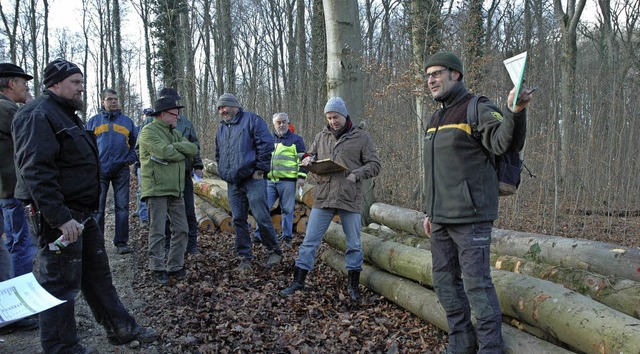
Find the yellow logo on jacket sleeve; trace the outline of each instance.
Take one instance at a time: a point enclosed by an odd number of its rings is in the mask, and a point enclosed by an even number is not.
[[[503,117],[501,113],[496,111],[494,111],[490,113],[494,116],[494,119],[495,117],[498,121],[502,122],[503,121]]]

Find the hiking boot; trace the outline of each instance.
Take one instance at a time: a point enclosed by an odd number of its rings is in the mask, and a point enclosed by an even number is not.
[[[168,275],[166,271],[153,271],[154,280],[159,284],[162,285],[166,285],[168,282]]]
[[[112,336],[108,336],[109,342],[113,345],[120,345],[128,343],[134,340],[136,340],[141,343],[150,343],[158,339],[160,336],[154,329],[137,325],[131,332],[125,333],[119,333]]]
[[[291,286],[279,292],[282,297],[286,297],[292,294],[299,290],[304,290],[305,284],[305,279],[308,273],[308,271],[300,268],[296,266],[294,270],[294,280]]]
[[[283,238],[281,242],[281,245],[282,249],[291,249],[292,247],[292,239],[290,238]]]
[[[239,265],[235,270],[238,271],[242,272],[251,270],[252,266],[252,261],[248,259],[242,259]]]
[[[120,245],[116,245],[116,252],[119,254],[127,254],[131,252],[131,251],[130,247],[126,244],[122,244]]]
[[[148,220],[145,220],[141,219],[140,222],[141,227],[146,228],[150,227],[149,226],[149,224]]]
[[[361,296],[358,289],[360,273],[360,271],[354,270],[349,270],[348,273],[348,292],[350,297],[353,302],[358,302],[361,300]]]
[[[251,241],[253,245],[261,245],[262,243],[262,242],[261,238],[258,237],[254,235],[252,236],[251,237]]]
[[[277,254],[275,253],[271,253],[266,264],[267,269],[268,268],[271,268],[281,262],[283,258],[282,255]]]
[[[175,271],[169,271],[168,274],[169,277],[175,277],[179,279],[182,279],[186,277],[186,270],[183,268],[180,269]]]

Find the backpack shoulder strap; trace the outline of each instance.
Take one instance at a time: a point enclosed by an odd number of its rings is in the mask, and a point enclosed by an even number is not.
[[[466,119],[471,128],[471,134],[474,141],[478,144],[485,154],[495,169],[496,167],[495,156],[482,145],[481,140],[481,135],[477,129],[479,121],[478,112],[478,102],[481,100],[486,100],[488,99],[484,96],[473,95],[467,106],[467,115]]]

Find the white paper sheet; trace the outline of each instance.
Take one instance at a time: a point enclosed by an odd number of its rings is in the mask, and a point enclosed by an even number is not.
[[[29,273],[0,283],[0,327],[7,325],[15,321],[41,312],[65,302],[56,298],[47,292],[37,281],[33,273]]]

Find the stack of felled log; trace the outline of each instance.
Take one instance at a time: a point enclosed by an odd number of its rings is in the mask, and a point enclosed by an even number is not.
[[[213,227],[225,232],[233,233],[233,227],[231,219],[231,209],[229,205],[227,191],[227,184],[217,174],[217,167],[214,161],[203,159],[205,178],[199,181],[194,182],[194,191],[196,195],[195,201],[197,213],[203,217],[202,221],[210,220]],[[294,209],[293,232],[305,234],[309,214],[313,203],[313,185],[307,183],[302,189],[302,193],[296,193],[296,201]],[[278,201],[271,209],[271,217],[274,228],[279,232],[281,229],[281,216]],[[255,228],[256,224],[251,214],[248,221],[251,229]],[[207,227],[200,224],[201,230]]]
[[[491,260],[493,268],[491,273],[500,302],[504,320],[503,333],[506,353],[530,354],[587,353],[621,353],[640,354],[640,249],[634,249],[598,242],[494,229],[492,236]],[[425,216],[421,212],[375,202],[370,209],[370,216],[376,222],[363,229],[361,242],[366,261],[359,281],[371,290],[446,331],[447,325],[445,314],[432,288],[430,243],[422,225]],[[207,160],[205,167],[207,178],[195,184],[198,209],[211,220],[215,227],[228,232],[233,232],[225,183],[215,178],[215,164]],[[345,237],[340,226],[333,222],[323,239],[330,247],[322,253],[321,258],[325,263],[339,271],[346,273],[343,253],[346,249]],[[313,204],[313,186],[308,182],[301,195],[297,193],[295,231],[304,234],[309,211]],[[272,212],[275,227],[280,227],[277,206]]]
[[[499,297],[505,323],[503,332],[507,353],[560,353],[572,351],[582,353],[640,353],[640,249],[632,249],[604,243],[494,229],[492,236],[492,277]],[[362,244],[367,264],[361,276],[361,283],[417,315],[445,330],[447,326],[444,313],[432,289],[430,244],[421,227],[424,213],[375,202],[369,212],[376,224],[364,229],[362,235]],[[324,238],[333,249],[323,253],[322,259],[338,270],[345,272],[343,252],[346,248],[344,235],[339,225],[332,225]]]

